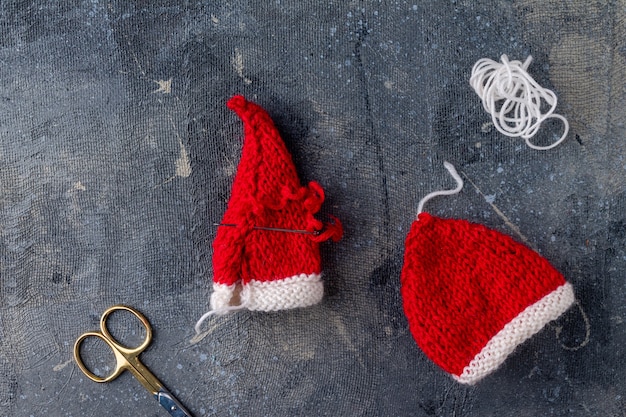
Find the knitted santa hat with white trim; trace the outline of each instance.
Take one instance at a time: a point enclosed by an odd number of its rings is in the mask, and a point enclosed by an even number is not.
[[[307,187],[300,184],[291,156],[270,117],[264,109],[240,96],[235,96],[228,101],[227,106],[238,114],[243,121],[245,138],[242,153],[227,208],[213,244],[213,259],[214,279],[210,313],[224,313],[233,309],[246,308],[251,310],[270,311],[310,306],[320,302],[323,296],[319,243],[328,239],[339,240],[343,234],[341,224],[336,218],[332,224],[325,224],[313,217],[320,209],[324,199],[323,188],[316,182],[310,182]]]
[[[418,217],[413,223],[406,239],[404,263],[401,275],[401,291],[404,309],[412,333],[418,345],[429,358],[461,383],[473,384],[497,369],[517,347],[567,310],[575,301],[573,288],[554,267],[540,255],[506,235],[481,225],[462,220],[441,219],[420,211],[424,202],[436,195],[457,193],[462,187],[462,181],[452,166],[446,162],[446,167],[456,179],[459,186],[454,190],[432,193],[421,202]]]

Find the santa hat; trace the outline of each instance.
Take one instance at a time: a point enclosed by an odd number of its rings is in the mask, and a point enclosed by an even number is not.
[[[227,208],[213,243],[213,261],[214,279],[210,313],[223,313],[235,309],[246,308],[250,310],[272,311],[310,306],[319,303],[323,296],[319,243],[330,238],[336,241],[342,237],[342,226],[336,218],[332,224],[324,224],[313,216],[320,210],[324,199],[323,188],[316,182],[311,182],[306,186],[301,186],[293,161],[272,120],[264,109],[240,96],[235,96],[226,103],[243,120],[245,137],[242,153]],[[197,323],[197,328],[206,315]]]
[[[462,188],[463,182],[452,166],[446,162],[446,167],[457,180],[458,187],[454,190],[431,193],[421,202],[418,217],[413,223],[406,239],[404,263],[401,275],[401,291],[404,309],[412,333],[418,345],[429,358],[461,383],[473,384],[497,369],[517,347],[567,310],[575,301],[573,288],[554,267],[534,251],[501,233],[481,225],[462,220],[443,219],[421,212],[424,202],[436,195],[457,193]]]

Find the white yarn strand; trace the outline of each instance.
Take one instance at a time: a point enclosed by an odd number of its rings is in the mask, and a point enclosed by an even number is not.
[[[432,192],[422,198],[418,205],[418,210],[417,215],[418,217],[421,212],[422,214],[425,203],[434,198],[438,196],[453,195],[458,193],[462,190],[464,183],[461,177],[456,170],[454,166],[450,162],[444,162],[444,166],[449,172],[452,177],[453,177],[457,184],[456,188],[449,190],[441,190]]]
[[[524,63],[516,60],[510,62],[506,55],[502,55],[500,63],[487,58],[480,59],[473,67],[469,83],[481,99],[484,110],[491,114],[493,123],[497,130],[506,136],[523,138],[530,148],[538,150],[548,150],[557,146],[566,139],[569,129],[569,124],[565,117],[554,112],[557,105],[557,98],[554,92],[541,86],[528,74],[527,69],[532,60],[532,56],[528,57]],[[542,123],[549,118],[559,119],[563,122],[564,128],[563,134],[558,140],[547,146],[539,146],[532,143],[530,139],[537,133]],[[549,107],[546,112],[541,112],[543,102]]]
[[[223,307],[218,309],[212,310],[207,311],[209,312],[204,313],[196,323],[194,327],[196,333],[198,336],[201,332],[201,327],[204,321],[208,318],[213,315],[223,315],[233,311],[241,310],[246,308],[246,306],[242,304],[243,305],[231,306]]]

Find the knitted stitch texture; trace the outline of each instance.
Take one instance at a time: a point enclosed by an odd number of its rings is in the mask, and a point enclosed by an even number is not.
[[[441,219],[422,212],[412,226],[406,240],[404,264],[401,276],[401,291],[404,309],[412,333],[417,343],[428,357],[460,382],[472,384],[497,369],[514,349],[568,309],[574,302],[573,290],[560,273],[538,254],[507,236],[481,225],[461,220]]]
[[[212,310],[224,310],[239,303],[247,309],[269,311],[313,305],[322,299],[323,291],[319,243],[330,238],[336,241],[342,237],[342,226],[336,218],[333,224],[324,224],[313,216],[320,210],[325,197],[323,189],[317,182],[311,182],[306,186],[301,186],[292,158],[269,115],[258,105],[245,100],[243,96],[235,96],[226,104],[243,120],[245,141],[227,209],[221,222],[233,227],[219,227],[213,244],[214,292],[211,298]],[[257,227],[284,229],[293,231],[261,230]],[[302,234],[294,231],[307,231]]]

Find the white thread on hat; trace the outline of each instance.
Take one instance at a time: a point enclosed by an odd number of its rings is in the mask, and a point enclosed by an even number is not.
[[[422,198],[418,205],[418,210],[417,215],[419,218],[419,214],[423,212],[423,208],[426,202],[438,196],[451,195],[457,194],[462,190],[464,183],[462,179],[452,164],[446,161],[445,160],[444,166],[455,180],[457,184],[456,188],[449,190],[441,190],[432,192]]]
[[[197,335],[201,334],[201,327],[206,319],[213,315],[223,315],[230,312],[235,311],[246,309],[246,305],[241,304],[234,306],[228,306],[222,307],[218,309],[212,310],[207,311],[209,312],[204,313],[196,323],[194,327],[196,334]]]
[[[569,130],[569,124],[565,117],[554,112],[557,105],[557,98],[554,92],[541,86],[528,74],[527,69],[532,60],[532,56],[528,57],[524,63],[516,60],[510,62],[506,55],[502,55],[500,63],[487,58],[479,59],[474,66],[469,83],[481,99],[484,109],[491,114],[493,123],[497,130],[506,136],[523,138],[528,146],[537,150],[548,150],[557,146],[566,139]],[[530,140],[538,131],[542,122],[550,118],[556,118],[562,120],[564,127],[563,134],[558,140],[547,146],[534,145]],[[542,112],[542,105],[545,109],[547,103],[549,107],[547,111]]]

